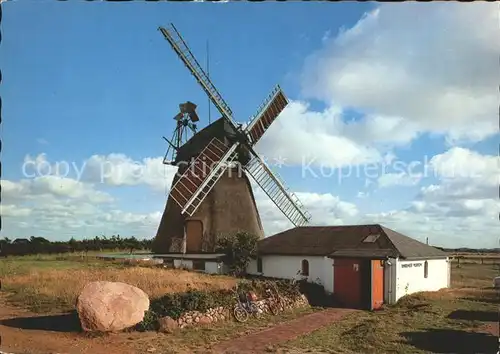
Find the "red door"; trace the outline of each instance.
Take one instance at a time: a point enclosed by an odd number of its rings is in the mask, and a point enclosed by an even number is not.
[[[334,259],[334,293],[337,299],[342,305],[356,308],[361,307],[361,264],[360,260],[354,259],[342,259]]]
[[[372,309],[379,309],[383,306],[384,292],[384,268],[380,260],[371,260],[371,293],[372,293],[371,300],[371,305]]]

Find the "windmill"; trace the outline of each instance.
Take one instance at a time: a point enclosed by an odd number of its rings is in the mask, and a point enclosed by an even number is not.
[[[295,227],[307,224],[311,217],[295,194],[288,189],[280,177],[270,169],[253,148],[289,102],[280,87],[276,86],[251,118],[246,127],[234,121],[232,111],[219,92],[208,77],[173,24],[165,28],[159,26],[159,30],[185,65],[201,86],[222,117],[198,132],[181,146],[175,146],[175,159],[166,162],[179,167],[174,178],[167,202],[153,245],[153,253],[181,252],[196,253],[213,252],[217,236],[221,234],[241,230],[248,231],[263,237],[263,230],[250,183],[246,175],[250,175],[256,183]]]

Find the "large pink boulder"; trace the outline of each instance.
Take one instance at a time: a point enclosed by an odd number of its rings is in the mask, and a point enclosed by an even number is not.
[[[135,325],[143,320],[145,313],[148,309],[150,304],[148,296],[145,292],[138,288],[121,282],[95,281],[86,285],[77,299],[76,307],[81,323],[82,329],[86,331],[96,331],[101,332],[118,331]]]

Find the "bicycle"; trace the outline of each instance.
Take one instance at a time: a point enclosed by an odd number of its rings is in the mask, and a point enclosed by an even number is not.
[[[260,311],[256,304],[249,299],[248,294],[244,294],[238,293],[237,289],[236,287],[235,293],[237,302],[233,309],[233,314],[235,318],[238,322],[246,322],[251,314],[256,317],[260,317]]]
[[[280,311],[284,310],[285,305],[276,287],[276,285],[273,285],[274,291],[273,291],[269,288],[266,289],[266,293],[268,296],[268,306],[270,311],[273,315],[277,315]]]

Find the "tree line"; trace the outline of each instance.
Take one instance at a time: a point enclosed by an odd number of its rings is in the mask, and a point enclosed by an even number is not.
[[[139,250],[147,250],[151,249],[152,239],[139,240],[135,237],[123,238],[118,235],[114,235],[109,238],[103,235],[79,240],[72,238],[68,241],[50,241],[42,237],[31,236],[30,238],[20,238],[12,240],[6,237],[0,240],[0,256],[44,254],[51,254],[75,252],[125,250],[131,252]]]

